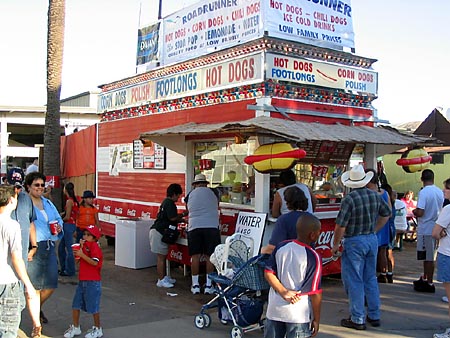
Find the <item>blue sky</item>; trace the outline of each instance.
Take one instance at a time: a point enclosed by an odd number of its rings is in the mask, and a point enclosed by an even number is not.
[[[425,1],[421,0],[398,1],[380,0],[375,1],[353,0],[352,5],[355,36],[356,54],[378,59],[373,68],[379,73],[379,98],[373,102],[380,118],[396,123],[423,120],[437,106],[450,107],[450,32],[447,27],[450,17],[450,1],[444,0]],[[135,70],[137,31],[139,25],[154,21],[157,16],[157,0],[66,0],[66,26],[63,77],[62,98],[95,89],[99,85],[133,75]],[[0,105],[43,105],[46,101],[46,36],[48,0],[1,0],[0,5],[1,56],[0,69]],[[197,2],[197,0],[163,0],[163,17],[179,8]]]

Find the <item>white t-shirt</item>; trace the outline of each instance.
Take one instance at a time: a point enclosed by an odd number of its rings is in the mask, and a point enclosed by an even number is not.
[[[447,205],[447,206],[443,208],[436,222],[439,225],[447,231],[447,236],[444,237],[439,240],[439,245],[438,252],[445,255],[450,256],[450,205]]]
[[[396,198],[394,206],[395,210],[395,216],[394,221],[396,230],[399,231],[406,231],[408,226],[407,221],[407,211],[406,204],[402,201]]]
[[[422,217],[418,217],[418,227],[417,231],[418,235],[431,235],[433,228],[435,224],[444,201],[443,191],[434,185],[428,185],[422,188],[419,192],[417,206],[417,208],[425,210]]]
[[[19,223],[16,221],[11,219],[9,215],[2,214],[0,218],[0,284],[9,284],[17,282],[18,280],[15,274],[11,263],[10,262],[10,257],[11,253],[16,252],[21,258],[22,254],[21,232]]]
[[[302,190],[308,200],[308,208],[306,211],[312,214],[313,212],[313,208],[311,194],[308,188],[305,184],[300,183],[296,183],[296,184],[291,185],[281,188],[277,191],[281,198],[282,204],[280,209],[280,213],[282,214],[286,214],[291,211],[287,207],[286,200],[285,202],[284,196],[284,192],[287,188],[295,186]]]

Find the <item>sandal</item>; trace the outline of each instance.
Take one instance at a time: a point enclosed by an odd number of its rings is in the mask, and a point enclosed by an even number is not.
[[[40,321],[45,324],[49,323],[48,322],[48,319],[47,318],[44,314],[43,311],[40,311]]]
[[[33,327],[33,329],[31,333],[30,338],[40,338],[41,336],[42,326],[36,326],[38,327]]]

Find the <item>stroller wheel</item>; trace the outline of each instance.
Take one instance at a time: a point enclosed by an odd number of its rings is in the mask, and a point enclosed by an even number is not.
[[[194,323],[197,328],[201,329],[209,327],[211,324],[211,318],[209,314],[203,313],[204,314],[199,314],[195,316]]]
[[[244,334],[242,329],[238,326],[234,326],[231,330],[230,334],[231,338],[242,338]]]
[[[203,314],[205,325],[206,328],[210,327],[211,323],[211,316],[209,314],[205,313]]]

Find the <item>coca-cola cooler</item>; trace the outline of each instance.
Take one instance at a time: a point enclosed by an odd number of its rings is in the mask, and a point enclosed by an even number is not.
[[[133,269],[141,269],[156,266],[157,256],[150,251],[149,235],[150,227],[154,224],[154,219],[145,220],[135,219],[117,219],[115,227],[115,265]]]

